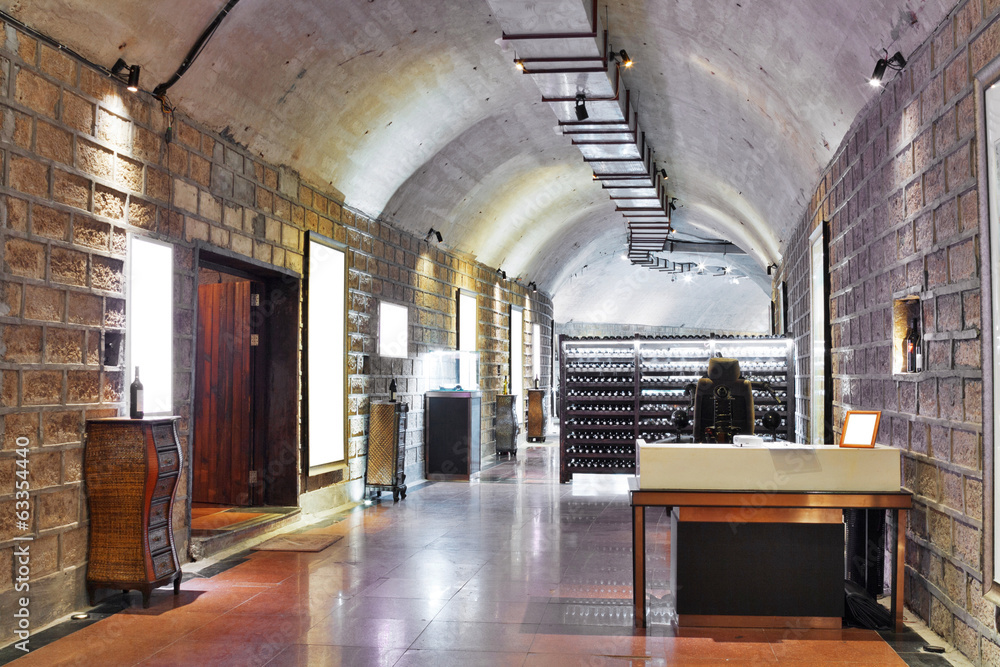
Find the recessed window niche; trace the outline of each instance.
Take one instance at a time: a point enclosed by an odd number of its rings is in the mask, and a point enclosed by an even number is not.
[[[926,363],[923,353],[924,348],[922,308],[919,296],[913,295],[893,300],[892,356],[892,374],[911,374],[922,371]],[[907,345],[906,339],[915,322],[919,338],[913,351],[916,358],[916,371],[913,370],[913,364],[908,368],[906,351]]]

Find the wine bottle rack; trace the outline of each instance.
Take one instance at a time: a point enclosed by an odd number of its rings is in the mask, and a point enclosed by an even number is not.
[[[706,376],[708,361],[713,355],[739,359],[742,377],[756,383],[769,383],[775,396],[760,387],[754,390],[756,433],[792,440],[794,436],[794,405],[792,347],[785,337],[764,337],[580,338],[560,336],[561,383],[560,388],[560,480],[568,482],[574,473],[635,474],[635,441],[639,438],[656,441],[673,435],[683,440],[692,440],[692,424],[677,429],[674,416],[683,409],[691,420],[691,398],[698,379]],[[775,431],[763,428],[764,416],[770,413],[777,415],[781,421]]]

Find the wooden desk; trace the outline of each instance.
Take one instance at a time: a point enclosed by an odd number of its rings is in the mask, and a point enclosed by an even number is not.
[[[633,522],[633,590],[635,627],[646,627],[645,511],[645,507],[666,507],[670,512],[674,507],[697,508],[725,508],[758,510],[768,508],[793,509],[807,508],[846,509],[891,509],[891,531],[895,527],[896,540],[891,542],[892,573],[890,614],[895,623],[895,631],[900,632],[903,628],[903,610],[905,538],[905,524],[901,519],[900,510],[909,510],[912,505],[912,495],[908,492],[820,492],[708,491],[639,489],[637,477],[629,480]]]

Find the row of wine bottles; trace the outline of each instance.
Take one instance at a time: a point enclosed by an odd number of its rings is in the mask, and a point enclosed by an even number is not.
[[[634,460],[624,459],[588,459],[570,458],[566,466],[575,469],[581,469],[584,471],[606,471],[610,470],[627,471],[634,470],[635,466]]]
[[[635,438],[633,430],[627,431],[570,431],[566,436],[567,440],[593,440],[616,441],[631,441]]]
[[[621,446],[608,447],[599,445],[587,444],[573,443],[566,446],[566,455],[583,454],[599,454],[611,456],[624,456],[635,457],[635,452],[634,446],[625,447]]]

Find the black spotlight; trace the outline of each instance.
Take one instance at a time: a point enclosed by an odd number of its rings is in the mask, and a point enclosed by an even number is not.
[[[891,69],[895,71],[900,71],[906,66],[906,61],[901,52],[897,52],[890,57],[886,58],[880,58],[877,62],[869,82],[871,86],[876,87],[881,86],[886,69]]]
[[[581,92],[576,95],[576,103],[575,110],[577,121],[584,121],[590,117],[585,105],[585,94]]]
[[[127,64],[122,58],[119,58],[112,67],[111,72],[112,75],[117,75],[129,66]]]
[[[443,241],[441,233],[433,228],[431,228],[425,236],[425,241],[431,241],[433,236],[439,244]]]
[[[538,288],[537,289],[537,284],[533,281],[528,284],[528,285],[532,290],[533,292],[537,292]]]
[[[660,174],[664,180],[668,180],[668,175],[666,171],[666,170],[661,168],[659,171]]]
[[[672,211],[676,210],[676,206],[675,201],[676,203],[676,198],[672,198],[669,203],[669,207],[670,211]]]
[[[132,65],[129,69],[127,88],[130,92],[137,92],[139,88],[140,66],[136,65]]]

